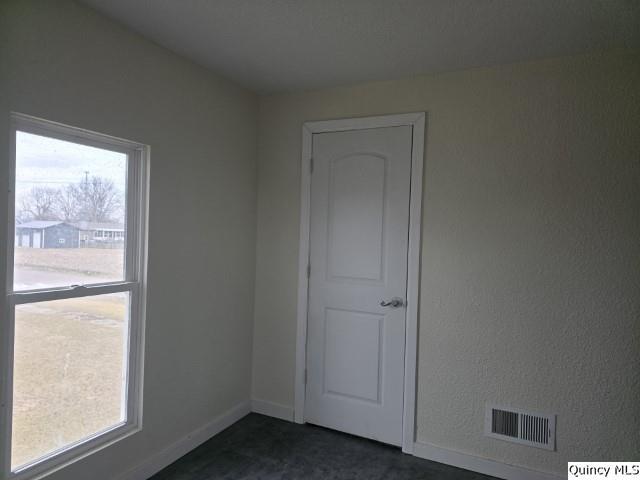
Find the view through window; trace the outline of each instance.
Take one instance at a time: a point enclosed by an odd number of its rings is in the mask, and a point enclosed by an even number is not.
[[[130,162],[141,160],[124,149],[94,146],[97,142],[74,142],[66,135],[26,132],[18,128],[15,133],[14,243],[13,288],[9,294],[14,333],[13,348],[11,439],[11,471],[21,470],[105,432],[128,423],[129,355],[136,345],[130,345],[132,321],[137,320],[134,306],[139,290],[139,263],[127,266],[127,261],[138,258],[139,253],[127,230],[128,216],[137,214],[136,205],[128,205],[130,189],[139,190],[139,185],[132,182]]]
[[[15,229],[14,291],[123,280],[125,227],[127,159],[125,154],[18,131],[16,137]]]
[[[122,404],[124,367],[123,362],[127,323],[128,294],[123,293],[35,303],[17,306],[15,314],[16,327],[15,334],[13,409],[12,468],[18,467],[124,421],[124,413]]]

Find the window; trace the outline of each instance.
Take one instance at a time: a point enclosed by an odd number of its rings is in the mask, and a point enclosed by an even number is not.
[[[14,113],[12,117],[12,190],[10,196],[9,254],[7,303],[9,312],[2,324],[2,387],[3,423],[0,457],[3,478],[14,479],[39,475],[82,456],[141,428],[141,352],[145,303],[147,183],[148,167],[147,148],[143,145]],[[115,231],[120,232],[121,241],[114,241],[113,234],[106,241],[94,239]]]

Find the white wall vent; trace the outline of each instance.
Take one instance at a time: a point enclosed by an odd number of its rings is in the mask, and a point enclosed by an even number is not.
[[[549,450],[555,450],[555,438],[556,416],[554,415],[536,413],[493,405],[487,405],[485,417],[485,435],[493,438]]]

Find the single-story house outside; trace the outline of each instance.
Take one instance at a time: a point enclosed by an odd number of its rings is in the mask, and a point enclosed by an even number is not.
[[[124,245],[125,233],[124,224],[113,222],[96,222],[80,221],[73,224],[79,229],[79,236],[80,246],[117,245]]]
[[[79,244],[79,229],[75,226],[65,222],[59,221],[30,221],[16,225],[15,247],[45,248],[78,248]]]

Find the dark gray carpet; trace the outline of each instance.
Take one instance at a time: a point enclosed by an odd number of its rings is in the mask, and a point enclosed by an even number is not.
[[[268,480],[383,480],[487,480],[494,478],[406,455],[397,448],[311,425],[300,425],[256,414],[251,414],[155,475],[151,480]]]

